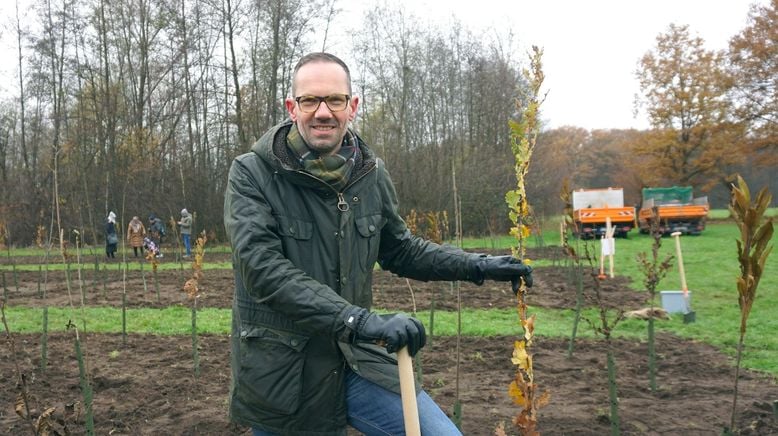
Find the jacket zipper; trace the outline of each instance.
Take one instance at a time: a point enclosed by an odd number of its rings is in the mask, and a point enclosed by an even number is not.
[[[352,181],[347,185],[343,189],[343,191],[338,191],[329,184],[315,176],[305,171],[297,170],[297,172],[303,174],[316,180],[321,182],[331,189],[336,195],[338,200],[337,205],[338,210],[342,212],[347,212],[350,208],[349,204],[345,201],[344,194],[345,190],[346,190],[360,180],[377,168],[374,162],[371,167],[357,178]]]

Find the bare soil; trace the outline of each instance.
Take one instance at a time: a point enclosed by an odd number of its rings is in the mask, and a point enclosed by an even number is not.
[[[200,377],[193,377],[191,336],[162,337],[132,334],[124,346],[120,335],[90,334],[82,335],[93,389],[96,434],[159,435],[242,435],[251,433],[229,423],[226,414],[229,375],[228,336],[199,336]],[[646,343],[618,339],[613,344],[618,373],[619,409],[623,434],[654,435],[664,434],[715,435],[730,422],[734,373],[731,359],[708,345],[665,334],[657,336],[659,389],[652,393],[648,387]],[[424,387],[450,415],[458,392],[463,412],[462,427],[464,435],[491,435],[501,421],[511,435],[516,433],[510,421],[519,410],[506,395],[514,370],[510,360],[514,337],[462,338],[457,353],[456,338],[436,337],[421,353]],[[24,374],[34,418],[51,406],[55,434],[85,434],[84,415],[72,333],[56,333],[48,338],[49,360],[44,372],[40,368],[40,335],[13,334],[10,341],[4,334],[0,357],[0,435],[32,434],[28,424],[13,409],[19,392],[17,365]],[[539,412],[539,430],[544,434],[602,435],[610,432],[606,355],[607,345],[604,341],[578,340],[572,359],[567,358],[568,340],[538,338],[534,347],[535,373],[541,389],[550,391],[551,403]],[[375,277],[374,298],[377,307],[407,311],[428,309],[434,294],[437,310],[454,310],[457,304],[449,284],[409,281],[378,270]],[[740,435],[778,435],[778,420],[772,415],[772,403],[778,399],[778,385],[773,377],[750,371],[741,371],[737,417]],[[188,270],[159,271],[160,301],[156,299],[153,277],[146,269],[146,288],[139,272],[131,272],[126,286],[129,304],[134,307],[160,307],[187,303],[182,287]],[[528,303],[535,306],[573,308],[577,297],[567,267],[538,267]],[[84,269],[80,281],[71,273],[71,295],[86,290],[86,304],[120,306],[123,286],[117,264],[107,264],[105,295],[102,288],[102,270]],[[462,307],[512,307],[515,301],[507,286],[490,282],[480,287],[462,283]],[[230,307],[232,294],[232,271],[208,270],[203,284],[203,304],[212,307]],[[43,306],[37,290],[37,272],[20,273],[16,283],[6,271],[7,302],[9,306]],[[646,294],[629,289],[626,278],[601,281],[604,294],[612,306],[633,309],[641,308]],[[45,304],[56,307],[68,304],[65,273],[48,273]],[[457,389],[457,360],[460,372]]]
[[[180,263],[171,257],[160,259],[160,263],[179,267],[172,269],[159,269],[155,275],[149,263],[135,258],[128,258],[131,267],[125,274],[120,259],[106,261],[101,258],[96,268],[91,258],[79,270],[78,265],[72,264],[69,271],[46,271],[43,267],[38,271],[17,271],[15,279],[11,271],[5,271],[8,304],[29,307],[66,307],[71,299],[78,305],[83,292],[85,305],[121,307],[123,292],[127,294],[126,303],[128,307],[166,307],[176,305],[190,305],[182,286],[191,275],[190,263],[186,261]],[[450,282],[423,282],[402,278],[385,271],[375,271],[373,287],[374,307],[410,312],[428,310],[434,305],[436,310],[456,310],[458,301]],[[572,279],[570,268],[556,267],[538,267],[533,274],[535,283],[527,299],[529,306],[563,308],[574,308],[576,303],[576,286]],[[461,306],[471,308],[511,308],[515,303],[508,283],[488,282],[481,286],[466,282],[460,282]],[[229,270],[205,270],[205,276],[199,283],[200,290],[199,307],[230,308],[232,304],[233,272]],[[609,307],[631,310],[643,307],[648,294],[629,290],[629,278],[618,277],[600,282],[602,296]],[[230,255],[223,253],[206,254],[208,262],[228,262]],[[555,256],[557,252],[548,249],[530,252],[532,258]],[[583,287],[591,289],[594,278],[586,275]],[[24,262],[28,264],[36,259],[25,257]],[[8,263],[8,259],[0,258],[0,263]],[[592,305],[592,301],[584,301],[584,305]],[[144,270],[137,269],[142,261]]]

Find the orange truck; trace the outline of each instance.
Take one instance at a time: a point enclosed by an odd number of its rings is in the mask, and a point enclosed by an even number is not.
[[[693,235],[699,235],[704,229],[709,210],[707,197],[694,198],[692,187],[688,186],[682,187],[675,186],[664,188],[643,188],[642,193],[642,203],[638,218],[640,233],[650,233],[650,220],[652,216],[652,208],[657,207],[660,220],[660,231],[667,235],[676,232]]]
[[[604,189],[579,189],[572,192],[573,211],[576,228],[574,232],[580,239],[586,239],[600,237],[606,233],[608,218],[614,228],[614,236],[625,237],[636,225],[636,213],[634,207],[624,207],[623,188],[608,188]]]

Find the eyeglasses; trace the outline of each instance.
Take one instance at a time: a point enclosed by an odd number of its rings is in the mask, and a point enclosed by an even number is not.
[[[337,112],[345,110],[351,97],[346,94],[334,94],[326,96],[315,96],[309,95],[299,96],[294,99],[302,112],[311,113],[317,111],[320,106],[321,102],[324,102],[331,112]]]

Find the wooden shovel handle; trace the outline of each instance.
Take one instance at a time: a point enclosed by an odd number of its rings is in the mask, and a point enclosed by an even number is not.
[[[670,235],[675,238],[676,244],[676,252],[678,260],[679,270],[682,290],[685,296],[688,292],[682,255],[681,247],[680,242],[680,238],[681,232],[675,232]]]
[[[401,393],[405,431],[407,436],[421,436],[419,420],[412,360],[408,352],[407,347],[403,347],[397,353],[398,365]]]

